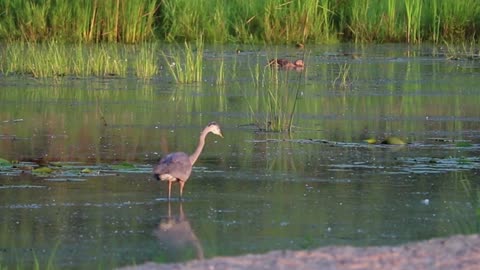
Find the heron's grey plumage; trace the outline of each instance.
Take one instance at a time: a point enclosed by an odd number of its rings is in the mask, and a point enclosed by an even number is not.
[[[176,152],[167,155],[161,159],[159,163],[154,169],[154,174],[157,180],[176,181],[187,181],[190,176],[192,169],[192,165],[190,162],[189,155],[183,152]],[[177,180],[172,179],[168,179],[170,175]]]
[[[196,149],[193,154],[189,155],[183,152],[177,152],[169,154],[160,160],[158,165],[156,165],[153,169],[154,176],[157,180],[168,181],[168,197],[170,200],[172,182],[178,182],[180,185],[180,196],[182,196],[183,188],[191,173],[193,164],[195,163],[203,149],[206,137],[210,132],[223,138],[219,125],[215,122],[211,122],[200,132],[199,142]]]

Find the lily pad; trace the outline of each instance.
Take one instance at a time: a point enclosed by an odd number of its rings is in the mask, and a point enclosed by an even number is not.
[[[81,173],[86,174],[92,173],[92,170],[88,168],[84,168],[86,169],[82,169],[81,172]]]
[[[382,144],[397,145],[402,145],[406,144],[403,140],[397,137],[390,137],[386,138],[386,139],[382,141]]]
[[[7,160],[2,158],[0,158],[0,159],[0,166],[10,166],[11,164],[12,163]]]
[[[53,172],[53,169],[52,169],[48,167],[40,167],[35,169],[31,172],[38,174],[49,174]]]
[[[455,146],[458,147],[470,147],[473,145],[470,142],[466,141],[458,141],[460,142],[456,142]]]

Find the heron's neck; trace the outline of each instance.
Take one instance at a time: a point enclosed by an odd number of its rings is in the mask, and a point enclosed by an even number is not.
[[[204,130],[200,134],[198,146],[197,147],[193,154],[189,156],[190,162],[192,165],[196,162],[202,151],[205,144],[205,141],[206,135],[209,133]]]

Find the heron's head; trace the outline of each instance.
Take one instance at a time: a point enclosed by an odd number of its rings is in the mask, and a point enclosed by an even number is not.
[[[207,127],[208,132],[210,132],[223,138],[223,136],[219,125],[215,122],[210,122]]]

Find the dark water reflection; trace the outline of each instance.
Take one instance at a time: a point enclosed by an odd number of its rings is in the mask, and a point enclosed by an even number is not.
[[[178,203],[178,214],[172,216],[171,203],[167,202],[168,208],[168,216],[162,219],[155,230],[154,233],[158,240],[161,248],[161,261],[182,261],[190,259],[204,259],[204,255],[203,248],[198,238],[192,228],[188,219],[183,210],[183,206],[182,202]]]
[[[309,52],[294,123],[296,127],[292,134],[255,132],[250,123],[267,116],[263,89],[251,81],[255,63],[268,59],[274,53],[263,48],[247,48],[239,56],[213,48],[206,53],[206,80],[203,84],[176,86],[165,72],[150,82],[127,79],[66,79],[62,81],[40,81],[22,78],[1,78],[0,83],[0,158],[28,164],[59,162],[63,166],[51,175],[43,176],[7,166],[0,166],[0,266],[31,268],[35,256],[43,266],[51,259],[58,268],[109,268],[148,261],[171,262],[206,257],[262,252],[277,249],[303,249],[335,244],[364,245],[389,245],[461,233],[475,233],[480,230],[479,199],[480,97],[477,90],[479,62],[471,61],[449,61],[433,54],[434,47],[381,46],[355,47],[341,45],[337,47],[316,47]],[[194,151],[199,130],[212,119],[221,123],[225,139],[209,138],[205,150],[185,188],[185,201],[166,202],[166,186],[150,177],[150,167],[165,153],[176,150]],[[403,138],[410,143],[404,146],[368,145],[362,140],[373,137],[380,140],[392,134]],[[350,65],[350,86],[345,90],[331,84],[344,63]],[[215,86],[215,66],[223,55],[229,74],[226,85]],[[289,48],[277,48],[277,54],[297,58],[300,52]],[[292,86],[296,87],[298,73],[283,74]],[[353,59],[340,53],[344,51],[361,54],[361,59]],[[126,162],[133,167],[115,167]],[[89,173],[80,172],[89,167]]]

